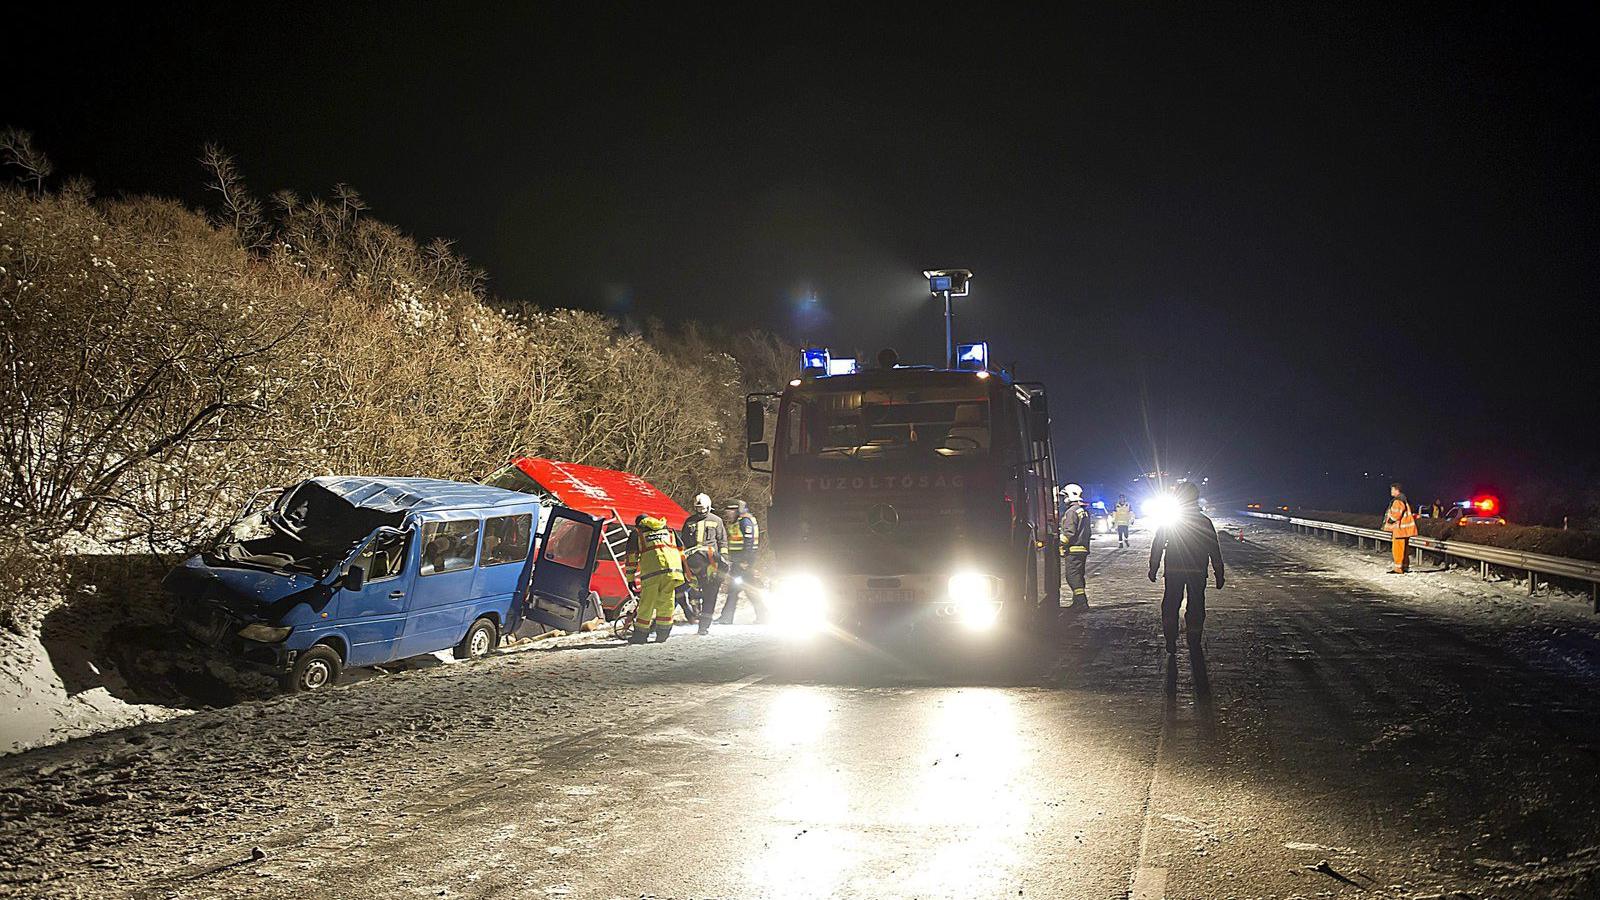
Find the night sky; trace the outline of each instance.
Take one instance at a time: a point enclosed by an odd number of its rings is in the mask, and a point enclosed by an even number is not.
[[[942,355],[942,325],[920,270],[961,265],[978,273],[957,317],[961,337],[990,339],[996,358],[1051,384],[1062,475],[1106,482],[1148,468],[1155,447],[1171,469],[1199,467],[1248,491],[1308,492],[1318,476],[1398,475],[1441,495],[1537,477],[1569,482],[1594,472],[1596,236],[1596,34],[1587,21],[1540,18],[1523,8],[1355,13],[1336,3],[1301,9],[1116,4],[1028,15],[920,3],[889,11],[868,3],[752,21],[722,11],[483,8],[249,4],[211,11],[9,13],[0,122],[31,130],[64,174],[88,175],[103,194],[153,192],[203,203],[200,146],[214,140],[234,154],[255,191],[325,192],[338,181],[358,188],[379,216],[421,237],[452,237],[502,296],[644,317],[688,317],[778,329],[791,337],[931,362]]]

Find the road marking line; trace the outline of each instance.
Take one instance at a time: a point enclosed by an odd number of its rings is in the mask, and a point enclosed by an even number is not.
[[[1171,720],[1164,718],[1157,740],[1150,779],[1145,800],[1140,836],[1138,857],[1130,879],[1128,894],[1129,900],[1160,900],[1166,896],[1167,868],[1150,865],[1150,839],[1154,818],[1155,795],[1158,787],[1160,768]],[[1173,657],[1168,655],[1164,666],[1173,666]]]

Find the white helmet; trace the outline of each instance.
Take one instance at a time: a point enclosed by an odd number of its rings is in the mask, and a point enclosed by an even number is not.
[[[712,500],[706,493],[699,493],[693,499],[693,507],[696,512],[704,513],[710,511],[712,507]]]
[[[1075,483],[1068,483],[1062,488],[1063,494],[1068,502],[1081,501],[1083,493],[1083,488],[1079,485]]]

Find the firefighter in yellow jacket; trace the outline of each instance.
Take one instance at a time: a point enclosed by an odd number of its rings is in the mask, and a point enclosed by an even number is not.
[[[1413,511],[1399,481],[1391,484],[1391,503],[1385,513],[1382,530],[1390,532],[1392,541],[1393,573],[1402,574],[1407,571],[1407,540],[1419,534]]]
[[[644,644],[653,631],[659,644],[669,638],[673,624],[676,591],[685,581],[683,554],[677,535],[664,519],[641,513],[635,520],[635,528],[628,540],[626,555],[627,575],[639,584],[639,604],[630,643]]]

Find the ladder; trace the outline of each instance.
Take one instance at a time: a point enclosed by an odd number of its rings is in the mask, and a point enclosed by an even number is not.
[[[637,601],[637,596],[628,577],[623,558],[625,554],[629,531],[620,513],[612,506],[609,510],[617,527],[613,530],[602,526],[601,539],[612,560],[617,566],[630,600]]]

